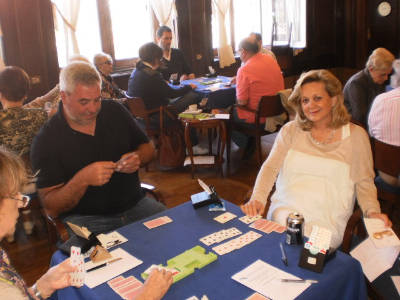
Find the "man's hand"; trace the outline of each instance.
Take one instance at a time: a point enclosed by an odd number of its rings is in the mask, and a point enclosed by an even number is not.
[[[195,75],[193,73],[189,75],[188,78],[189,80],[194,79],[195,79]]]
[[[185,74],[183,74],[180,78],[180,80],[181,82],[187,80],[188,78],[189,77]]]
[[[117,166],[116,171],[124,173],[132,173],[138,170],[140,166],[140,159],[137,153],[133,152],[134,153],[129,153],[122,156],[120,162],[117,162]]]
[[[192,83],[189,83],[189,85],[190,85],[192,89],[196,89],[197,87],[197,85]]]
[[[230,83],[231,85],[235,85],[236,83],[236,76],[235,76],[231,79]]]
[[[371,213],[370,213],[368,217],[371,218],[379,219],[383,220],[386,228],[391,227],[392,227],[393,224],[392,223],[386,214],[379,214],[375,212]]]
[[[85,180],[88,185],[95,186],[101,186],[109,182],[110,179],[117,167],[117,164],[113,162],[96,162],[87,166],[80,171],[83,180]]]
[[[145,300],[150,299],[159,300],[163,297],[170,287],[173,281],[172,274],[171,272],[166,272],[165,270],[161,270],[153,269],[140,290],[135,300]]]
[[[241,206],[241,210],[247,215],[251,217],[258,215],[262,215],[264,213],[265,207],[262,203],[257,200],[253,200],[255,201],[250,201],[244,205]]]

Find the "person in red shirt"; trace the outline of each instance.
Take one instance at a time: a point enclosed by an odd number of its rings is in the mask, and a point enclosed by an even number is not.
[[[260,51],[257,41],[252,37],[248,37],[240,42],[239,47],[240,57],[244,65],[238,69],[236,81],[236,93],[237,103],[253,109],[256,109],[261,97],[265,95],[274,95],[278,92],[284,89],[284,82],[281,70],[276,61],[270,55],[263,55]],[[254,139],[249,139],[249,136],[240,132],[232,131],[232,139],[237,146],[242,149],[247,148],[243,158],[250,159],[254,153],[255,149],[255,143]],[[234,111],[234,121],[248,124],[249,128],[254,128],[255,117],[254,113],[249,112],[239,108]],[[261,121],[263,128],[265,125],[265,119]]]

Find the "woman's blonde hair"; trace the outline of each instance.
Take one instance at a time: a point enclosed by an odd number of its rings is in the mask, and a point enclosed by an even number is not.
[[[395,59],[395,56],[385,48],[376,48],[369,57],[368,62],[367,60],[366,66],[367,68],[371,68],[375,70],[387,70],[391,68],[392,68],[392,64]]]
[[[326,70],[312,70],[302,74],[295,85],[294,90],[289,99],[289,104],[296,112],[295,120],[300,128],[303,130],[310,130],[313,126],[313,122],[306,117],[303,111],[301,103],[301,87],[307,83],[318,82],[324,83],[326,91],[331,98],[336,96],[337,100],[332,110],[332,120],[328,127],[337,128],[348,123],[350,121],[350,117],[346,108],[344,105],[344,98],[340,81],[330,72]]]
[[[29,177],[26,170],[23,162],[21,158],[13,152],[8,150],[4,147],[0,146],[0,206],[4,198],[8,197],[12,197],[24,189],[29,181]]]

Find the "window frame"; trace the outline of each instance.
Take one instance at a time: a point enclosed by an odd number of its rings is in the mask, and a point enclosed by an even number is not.
[[[97,4],[99,23],[100,36],[102,49],[103,52],[108,54],[112,57],[113,61],[113,72],[120,70],[129,69],[134,68],[139,58],[135,57],[124,59],[116,59],[115,56],[114,44],[112,28],[111,15],[110,7],[108,1],[109,0],[97,0]],[[151,17],[151,23],[153,23],[153,31],[158,27],[158,23],[154,11],[149,2],[149,6]],[[151,38],[155,43],[155,31]]]

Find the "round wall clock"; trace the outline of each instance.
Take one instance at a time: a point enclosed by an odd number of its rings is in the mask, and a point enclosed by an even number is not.
[[[385,17],[389,15],[391,11],[391,5],[387,2],[381,2],[378,7],[378,12],[380,16]]]

